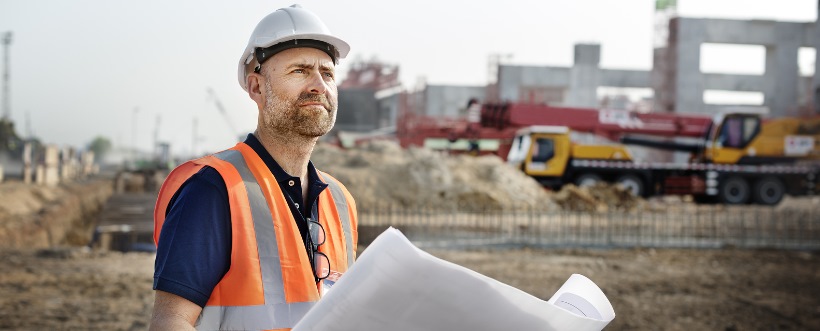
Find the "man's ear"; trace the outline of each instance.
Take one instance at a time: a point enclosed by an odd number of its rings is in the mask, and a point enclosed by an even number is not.
[[[264,94],[262,91],[262,86],[264,86],[265,81],[265,77],[259,73],[251,72],[246,77],[246,82],[248,89],[248,93],[251,99],[257,103],[259,109],[262,109],[264,107],[266,100]]]

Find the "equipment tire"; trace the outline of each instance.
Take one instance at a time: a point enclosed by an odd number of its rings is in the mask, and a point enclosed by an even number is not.
[[[632,192],[633,196],[638,197],[644,196],[645,192],[643,180],[638,176],[634,174],[625,174],[617,178],[616,183],[622,185]]]
[[[576,178],[574,182],[576,186],[581,187],[593,186],[597,183],[603,182],[602,178],[596,174],[590,173],[586,173],[580,175]]]
[[[784,183],[778,178],[771,176],[766,176],[755,182],[752,193],[753,201],[758,204],[767,205],[777,205],[784,197],[786,189]]]
[[[732,176],[725,179],[720,185],[719,194],[720,201],[726,204],[744,204],[748,202],[751,192],[749,185],[745,178],[738,176]]]

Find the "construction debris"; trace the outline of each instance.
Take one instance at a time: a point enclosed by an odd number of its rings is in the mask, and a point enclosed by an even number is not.
[[[643,207],[643,200],[633,195],[630,190],[621,185],[612,185],[604,183],[600,183],[590,186],[578,187],[572,184],[564,185],[560,191],[552,196],[552,200],[565,210],[591,212],[604,212],[616,210],[625,211],[631,211]]]

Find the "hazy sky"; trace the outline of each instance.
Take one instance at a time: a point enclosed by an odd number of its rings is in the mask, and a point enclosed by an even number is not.
[[[115,144],[151,149],[155,129],[161,141],[171,141],[174,153],[191,153],[193,117],[199,122],[198,152],[227,148],[235,142],[233,134],[206,91],[210,87],[217,93],[239,131],[252,132],[256,122],[256,106],[236,82],[237,62],[256,23],[267,14],[294,1],[223,1],[209,0],[161,1],[155,0],[123,1],[119,0],[45,1],[0,0],[0,32],[13,31],[13,43],[10,48],[12,117],[20,133],[26,134],[26,113],[30,119],[31,131],[43,141],[63,145],[84,146],[96,135],[108,136]],[[489,53],[512,54],[508,63],[538,65],[567,66],[572,63],[573,43],[594,42],[602,44],[602,68],[650,69],[651,58],[654,0],[412,1],[329,1],[307,0],[298,3],[317,13],[334,33],[347,41],[353,50],[337,70],[343,77],[350,60],[375,58],[399,66],[405,87],[413,87],[421,76],[430,84],[485,85]],[[678,0],[679,16],[745,19],[753,18],[805,22],[817,19],[817,0]],[[762,65],[760,55],[752,51],[749,56],[716,56],[708,65],[724,71],[753,72]]]

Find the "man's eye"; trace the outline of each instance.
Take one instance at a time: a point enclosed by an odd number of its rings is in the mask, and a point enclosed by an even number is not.
[[[297,69],[293,71],[293,73],[297,73],[299,74],[304,73],[304,70],[302,69]]]
[[[323,74],[325,75],[325,76],[329,78],[333,78],[333,76],[334,78],[333,73],[327,72]]]

